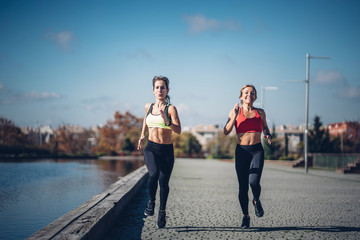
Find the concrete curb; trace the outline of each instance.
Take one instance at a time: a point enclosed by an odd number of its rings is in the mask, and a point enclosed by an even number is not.
[[[112,227],[116,220],[129,203],[133,198],[148,176],[148,172],[145,165],[131,173],[120,179],[109,187],[107,190],[93,197],[88,201],[41,229],[29,237],[28,240],[61,239],[87,239],[85,240],[101,239]]]

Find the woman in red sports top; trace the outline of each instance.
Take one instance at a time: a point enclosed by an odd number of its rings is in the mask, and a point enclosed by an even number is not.
[[[265,111],[261,109],[253,107],[253,103],[257,98],[257,93],[255,87],[252,85],[246,85],[240,90],[241,107],[237,103],[229,113],[228,120],[224,128],[224,134],[227,135],[231,132],[235,125],[237,136],[237,146],[235,152],[235,164],[239,185],[239,194],[238,196],[243,215],[241,228],[250,228],[250,217],[248,211],[248,205],[249,199],[248,195],[249,185],[251,186],[252,192],[254,197],[252,202],[255,208],[255,216],[262,217],[264,213],[261,203],[259,199],[261,191],[260,181],[264,162],[264,151],[261,142],[261,134],[264,133],[264,136],[267,140],[268,144],[271,144],[271,137],[269,129],[267,125]]]

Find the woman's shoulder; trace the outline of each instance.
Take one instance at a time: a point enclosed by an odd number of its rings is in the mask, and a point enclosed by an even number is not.
[[[255,108],[257,111],[259,115],[264,116],[265,115],[265,111],[261,108]]]
[[[151,106],[153,103],[146,103],[145,106],[146,111],[148,111],[148,110]]]
[[[168,111],[177,111],[176,107],[173,105],[169,104],[168,109]]]

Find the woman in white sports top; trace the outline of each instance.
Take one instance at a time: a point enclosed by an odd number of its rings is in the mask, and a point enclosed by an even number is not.
[[[175,106],[170,105],[169,88],[169,79],[163,76],[155,76],[153,79],[153,92],[155,96],[155,103],[147,103],[145,106],[145,110],[146,114],[143,123],[142,132],[139,140],[137,149],[140,150],[142,147],[142,142],[145,137],[145,132],[147,128],[149,132],[148,142],[144,150],[144,158],[149,174],[148,186],[149,190],[149,199],[144,213],[146,216],[150,216],[154,215],[156,191],[159,183],[160,189],[160,202],[157,226],[162,229],[166,224],[166,204],[169,192],[169,182],[174,163],[174,153],[172,139],[172,132],[179,134],[181,133],[181,126],[179,117]]]

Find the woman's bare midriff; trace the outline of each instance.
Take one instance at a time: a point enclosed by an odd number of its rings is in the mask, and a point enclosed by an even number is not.
[[[241,133],[237,134],[237,143],[240,145],[253,145],[257,144],[261,142],[261,133],[259,132],[248,132],[244,133]]]
[[[149,137],[148,139],[153,142],[161,144],[172,144],[172,137],[171,139],[172,130],[168,129],[158,128],[149,128]]]

